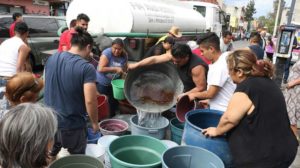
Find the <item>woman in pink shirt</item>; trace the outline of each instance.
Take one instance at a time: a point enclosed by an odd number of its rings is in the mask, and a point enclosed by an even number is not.
[[[271,38],[272,37],[268,37],[267,42],[266,40],[266,44],[265,51],[269,60],[272,61],[273,59],[273,57],[275,46]]]

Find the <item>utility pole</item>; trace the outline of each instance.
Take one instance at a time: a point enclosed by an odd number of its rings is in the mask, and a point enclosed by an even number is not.
[[[275,22],[273,33],[273,37],[275,37],[277,33],[278,22],[279,20],[279,14],[282,12],[280,12],[282,8],[281,9],[282,4],[281,6],[282,2],[282,0],[279,0],[278,7],[277,8],[277,12]]]
[[[288,14],[287,25],[290,25],[291,24],[292,16],[293,18],[294,8],[296,0],[292,0],[290,9]]]

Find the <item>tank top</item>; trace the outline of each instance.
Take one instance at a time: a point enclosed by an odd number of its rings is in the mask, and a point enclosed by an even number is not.
[[[4,41],[0,46],[0,55],[1,53],[0,60],[0,76],[12,77],[15,73],[16,75],[18,56],[18,52],[21,45],[25,44],[21,38],[15,36],[11,38]]]
[[[238,84],[235,92],[242,92],[248,95],[249,99],[251,100],[255,107],[252,113],[243,117],[240,121],[239,124],[228,133],[229,144],[234,161],[235,167],[281,167],[279,165],[293,160],[297,152],[298,143],[290,127],[288,115],[284,98],[282,93],[278,86],[271,79],[262,77],[249,77],[239,84]]]
[[[191,72],[194,67],[200,65],[204,66],[206,71],[205,74],[207,76],[208,67],[206,63],[197,56],[194,54],[193,53],[189,60],[187,64],[181,67],[177,68],[178,73],[183,83],[184,87],[184,92],[186,92],[192,89],[196,86],[193,81]]]

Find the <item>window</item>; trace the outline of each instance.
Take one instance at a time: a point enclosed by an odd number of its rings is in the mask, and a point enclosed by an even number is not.
[[[13,19],[10,17],[5,17],[1,18],[0,16],[0,38],[7,38],[11,37],[9,35],[9,30],[10,26],[13,22]]]
[[[206,7],[204,6],[194,6],[194,8],[193,9],[197,11],[201,14],[202,14],[203,17],[207,16],[206,15]]]
[[[54,18],[31,18],[27,17],[23,19],[27,24],[29,28],[29,32],[31,37],[57,37],[58,24]]]

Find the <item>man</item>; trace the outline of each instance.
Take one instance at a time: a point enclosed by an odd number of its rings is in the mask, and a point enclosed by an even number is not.
[[[199,46],[201,51],[205,57],[209,59],[212,63],[209,67],[207,78],[208,89],[205,91],[189,93],[188,95],[190,100],[199,99],[209,99],[209,104],[211,109],[219,110],[221,111],[225,111],[228,105],[228,103],[234,91],[236,86],[232,81],[229,75],[227,65],[226,59],[228,52],[222,54],[220,50],[220,41],[218,36],[214,33],[208,33],[199,38]]]
[[[80,27],[84,30],[87,31],[88,27],[88,24],[90,20],[88,16],[85,14],[82,13],[78,15],[76,21],[76,26],[74,27],[70,27],[70,29],[65,31],[61,34],[58,50],[60,52],[64,51],[68,51],[71,47],[71,43],[72,35],[77,32],[75,32],[75,27]]]
[[[10,26],[9,33],[11,38],[12,37],[15,35],[15,27],[16,23],[24,21],[23,20],[23,18],[21,13],[14,13],[12,16],[12,17],[14,21]]]
[[[264,53],[265,53],[263,49],[260,45],[261,35],[257,32],[252,32],[250,36],[250,46],[248,46],[248,50],[249,49],[254,53],[255,53],[256,56],[258,60],[262,60],[264,57]]]
[[[26,40],[28,36],[28,29],[29,31],[27,24],[24,22],[17,22],[15,26],[15,36],[4,41],[0,46],[0,77],[4,79],[5,78],[9,78],[17,73],[18,72],[27,71],[31,68],[26,66],[26,61],[28,62],[29,57],[28,56],[31,49],[30,49],[26,43]]]
[[[96,94],[97,93],[95,81],[96,81],[96,71],[94,67],[85,60],[91,51],[93,43],[91,35],[81,28],[76,28],[77,33],[72,35],[71,44],[71,49],[67,52],[58,52],[48,58],[45,68],[45,89],[44,98],[45,104],[57,111],[58,115],[58,130],[56,134],[53,147],[50,154],[55,158],[62,147],[67,148],[69,153],[74,154],[85,154],[87,132],[86,125],[86,113],[89,116],[93,130],[99,132]]]
[[[232,33],[229,31],[224,31],[222,34],[222,38],[220,40],[220,47],[221,53],[223,53],[229,51],[233,51],[232,37]]]
[[[189,46],[185,44],[176,44],[172,47],[171,51],[171,55],[170,53],[168,53],[161,55],[149,57],[144,59],[139,62],[127,65],[129,69],[133,69],[142,66],[150,65],[160,63],[171,61],[176,65],[179,76],[181,79],[183,83],[184,87],[184,94],[180,95],[180,97],[186,94],[188,94],[194,92],[202,91],[206,89],[206,82],[207,64],[202,61],[199,57],[192,53],[192,52]]]

